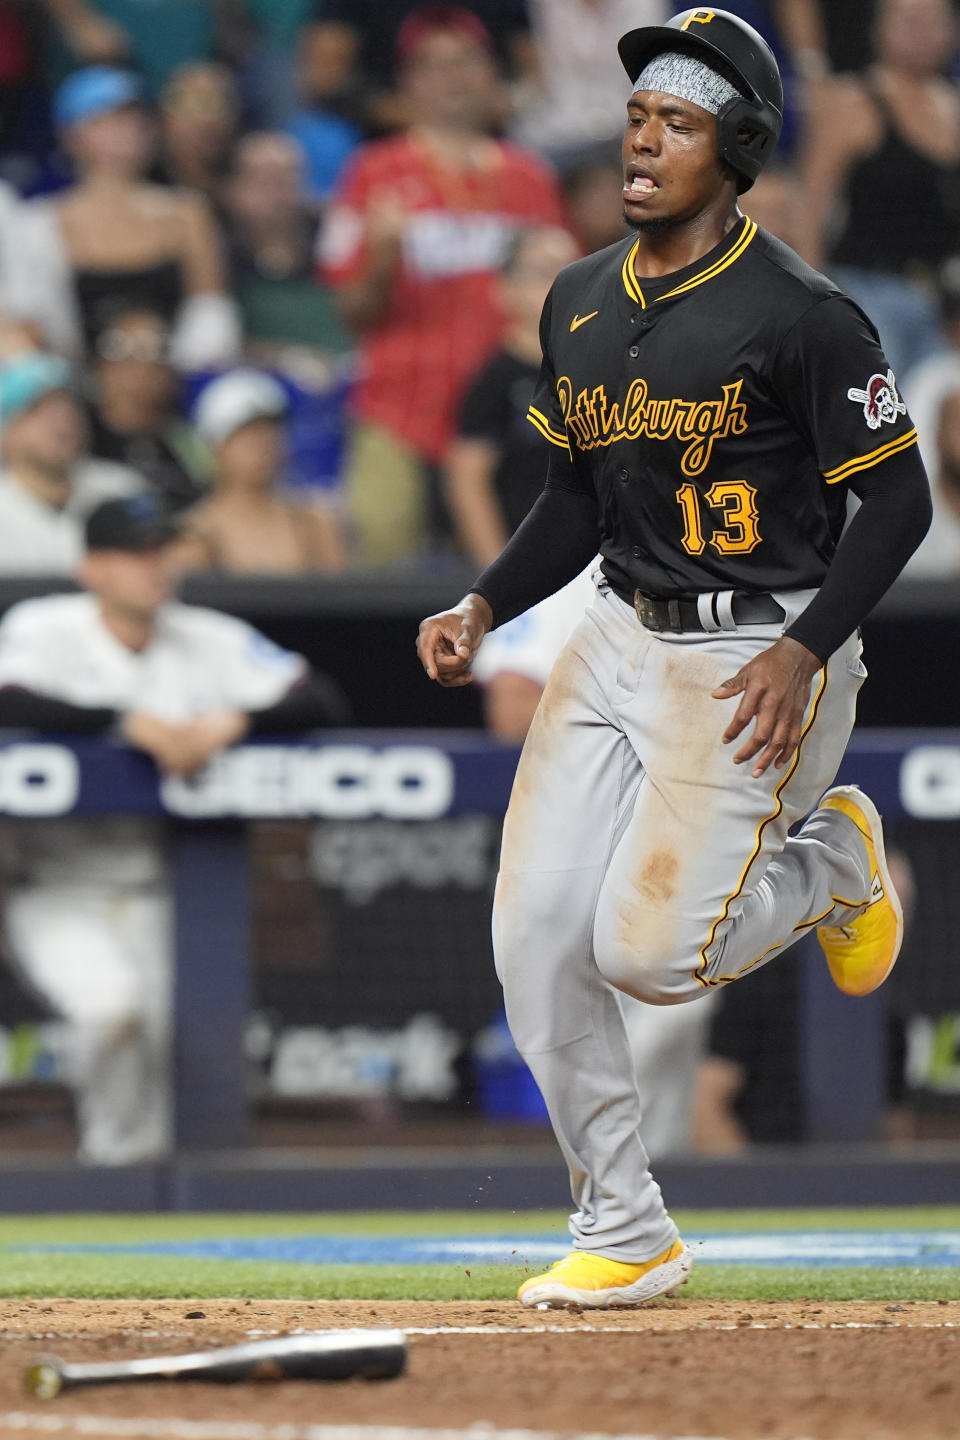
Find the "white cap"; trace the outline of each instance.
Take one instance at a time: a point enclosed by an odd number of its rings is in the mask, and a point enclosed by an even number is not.
[[[288,413],[289,403],[286,392],[276,379],[263,371],[248,368],[233,370],[212,381],[203,389],[194,411],[194,424],[201,435],[210,445],[217,446],[245,424],[262,418],[279,419]]]

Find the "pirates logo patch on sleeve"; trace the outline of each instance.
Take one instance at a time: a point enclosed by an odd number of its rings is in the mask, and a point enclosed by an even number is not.
[[[870,430],[878,430],[883,423],[895,424],[898,416],[906,413],[906,407],[899,396],[893,371],[889,368],[885,375],[875,374],[870,377],[866,389],[851,387],[847,392],[848,399],[863,406],[864,417]]]

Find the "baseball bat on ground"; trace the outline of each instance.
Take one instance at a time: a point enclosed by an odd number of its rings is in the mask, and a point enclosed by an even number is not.
[[[271,1338],[234,1346],[177,1355],[162,1355],[124,1361],[70,1364],[53,1357],[41,1357],[26,1371],[26,1389],[37,1398],[50,1399],[69,1388],[108,1383],[164,1380],[197,1380],[224,1383],[289,1379],[341,1380],[359,1376],[368,1380],[394,1378],[404,1370],[407,1343],[402,1330],[358,1330],[316,1331],[302,1335]]]

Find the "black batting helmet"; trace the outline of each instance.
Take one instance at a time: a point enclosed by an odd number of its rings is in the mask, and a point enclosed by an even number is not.
[[[648,62],[658,54],[668,50],[692,54],[729,78],[742,93],[724,104],[716,117],[720,155],[737,173],[739,192],[749,189],[774,150],[782,126],[783,108],[783,87],[775,56],[764,38],[742,19],[724,10],[696,6],[674,16],[662,26],[648,26],[628,32],[619,40],[619,55],[631,81],[635,82]]]

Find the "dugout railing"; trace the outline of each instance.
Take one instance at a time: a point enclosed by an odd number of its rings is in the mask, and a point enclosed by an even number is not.
[[[476,731],[364,731],[322,733],[293,741],[260,740],[223,753],[196,780],[159,779],[151,761],[122,745],[88,738],[0,734],[0,813],[8,822],[110,814],[166,816],[169,826],[176,919],[176,1128],[178,1147],[190,1150],[240,1147],[249,1140],[245,1032],[250,1010],[251,897],[246,831],[250,823],[278,818],[351,824],[380,818],[413,826],[467,816],[503,816],[517,755]],[[797,1001],[807,1138],[816,1141],[860,1141],[880,1138],[884,1088],[884,1007],[879,997],[848,1001],[835,992],[821,963],[801,963]],[[841,779],[863,784],[889,819],[947,828],[960,818],[960,731],[857,731],[841,768]],[[957,967],[945,956],[948,977]]]

